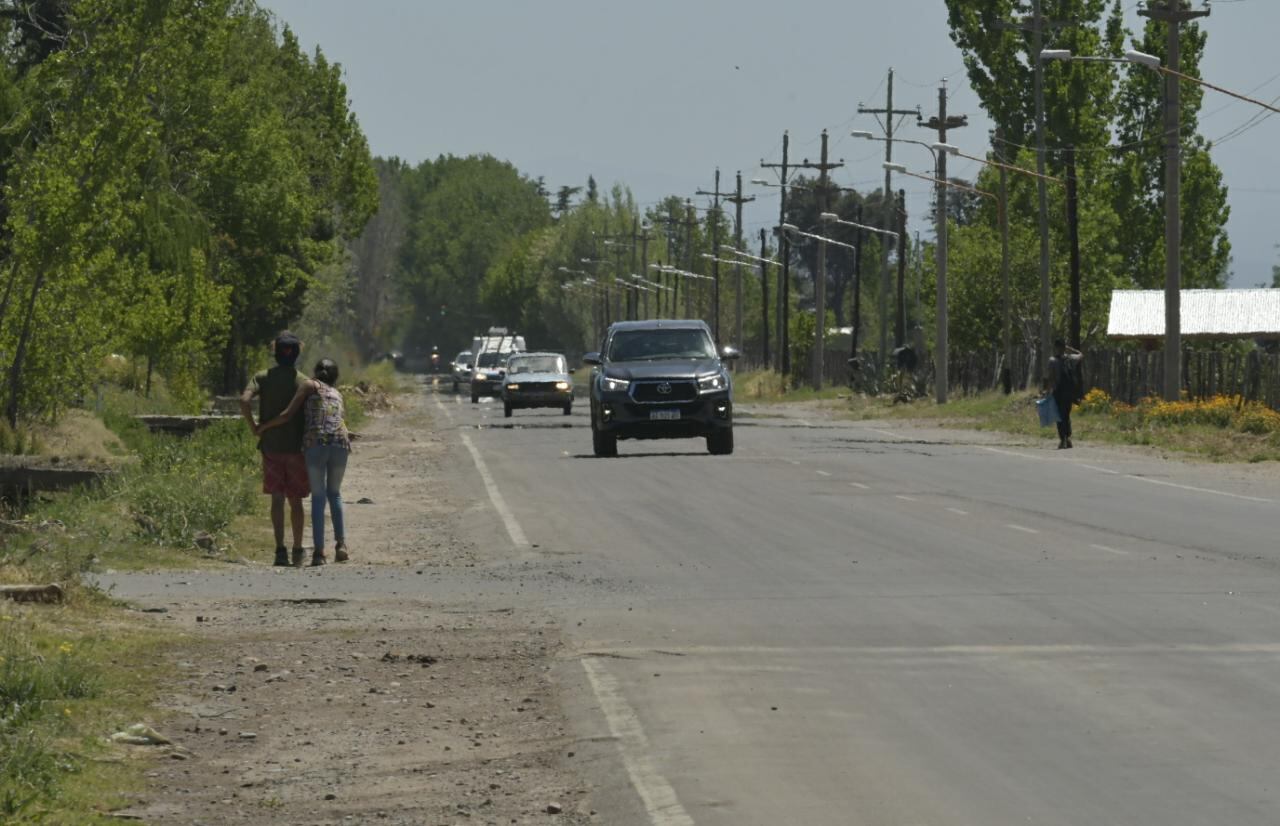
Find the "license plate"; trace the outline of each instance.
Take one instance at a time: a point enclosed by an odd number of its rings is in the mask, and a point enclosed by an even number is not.
[[[676,421],[681,419],[681,412],[678,410],[656,410],[650,412],[650,419],[654,421]]]

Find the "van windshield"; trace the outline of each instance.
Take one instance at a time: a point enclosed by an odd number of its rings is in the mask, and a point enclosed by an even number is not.
[[[494,352],[484,352],[478,357],[477,366],[486,368],[499,366],[505,362],[509,354]]]

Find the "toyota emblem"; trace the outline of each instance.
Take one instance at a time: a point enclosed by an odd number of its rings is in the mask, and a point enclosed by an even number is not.
[[[672,386],[668,381],[657,384],[656,389],[659,394],[667,395],[672,392]]]

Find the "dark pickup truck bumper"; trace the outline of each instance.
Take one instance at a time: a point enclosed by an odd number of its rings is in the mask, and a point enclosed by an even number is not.
[[[655,439],[704,437],[724,428],[731,428],[733,423],[733,404],[727,392],[705,394],[692,401],[667,404],[636,403],[625,393],[608,393],[593,402],[592,416],[596,428],[601,431],[615,433],[619,439]],[[664,418],[674,412],[679,412],[679,418]]]

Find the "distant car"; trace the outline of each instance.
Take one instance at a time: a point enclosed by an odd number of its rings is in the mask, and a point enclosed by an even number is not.
[[[616,456],[618,439],[705,438],[708,451],[718,456],[734,452],[732,383],[724,362],[739,358],[735,348],[716,349],[709,327],[701,320],[654,320],[615,323],[608,328],[602,352],[584,355],[584,363],[594,365],[590,396],[593,449],[596,456]]]
[[[507,360],[511,354],[510,352],[486,351],[478,354],[474,359],[473,369],[470,380],[471,403],[478,403],[481,396],[493,396],[497,394],[505,377],[505,369]]]
[[[470,385],[472,368],[471,361],[473,356],[472,352],[468,350],[464,350],[455,356],[451,365],[451,370],[453,385],[453,393],[459,392],[460,385],[465,384]]]
[[[571,371],[567,368],[564,356],[556,353],[519,353],[511,355],[507,363],[505,380],[502,386],[502,398],[504,405],[504,416],[510,418],[514,409],[551,407],[560,408],[566,416],[571,414],[574,397]]]

